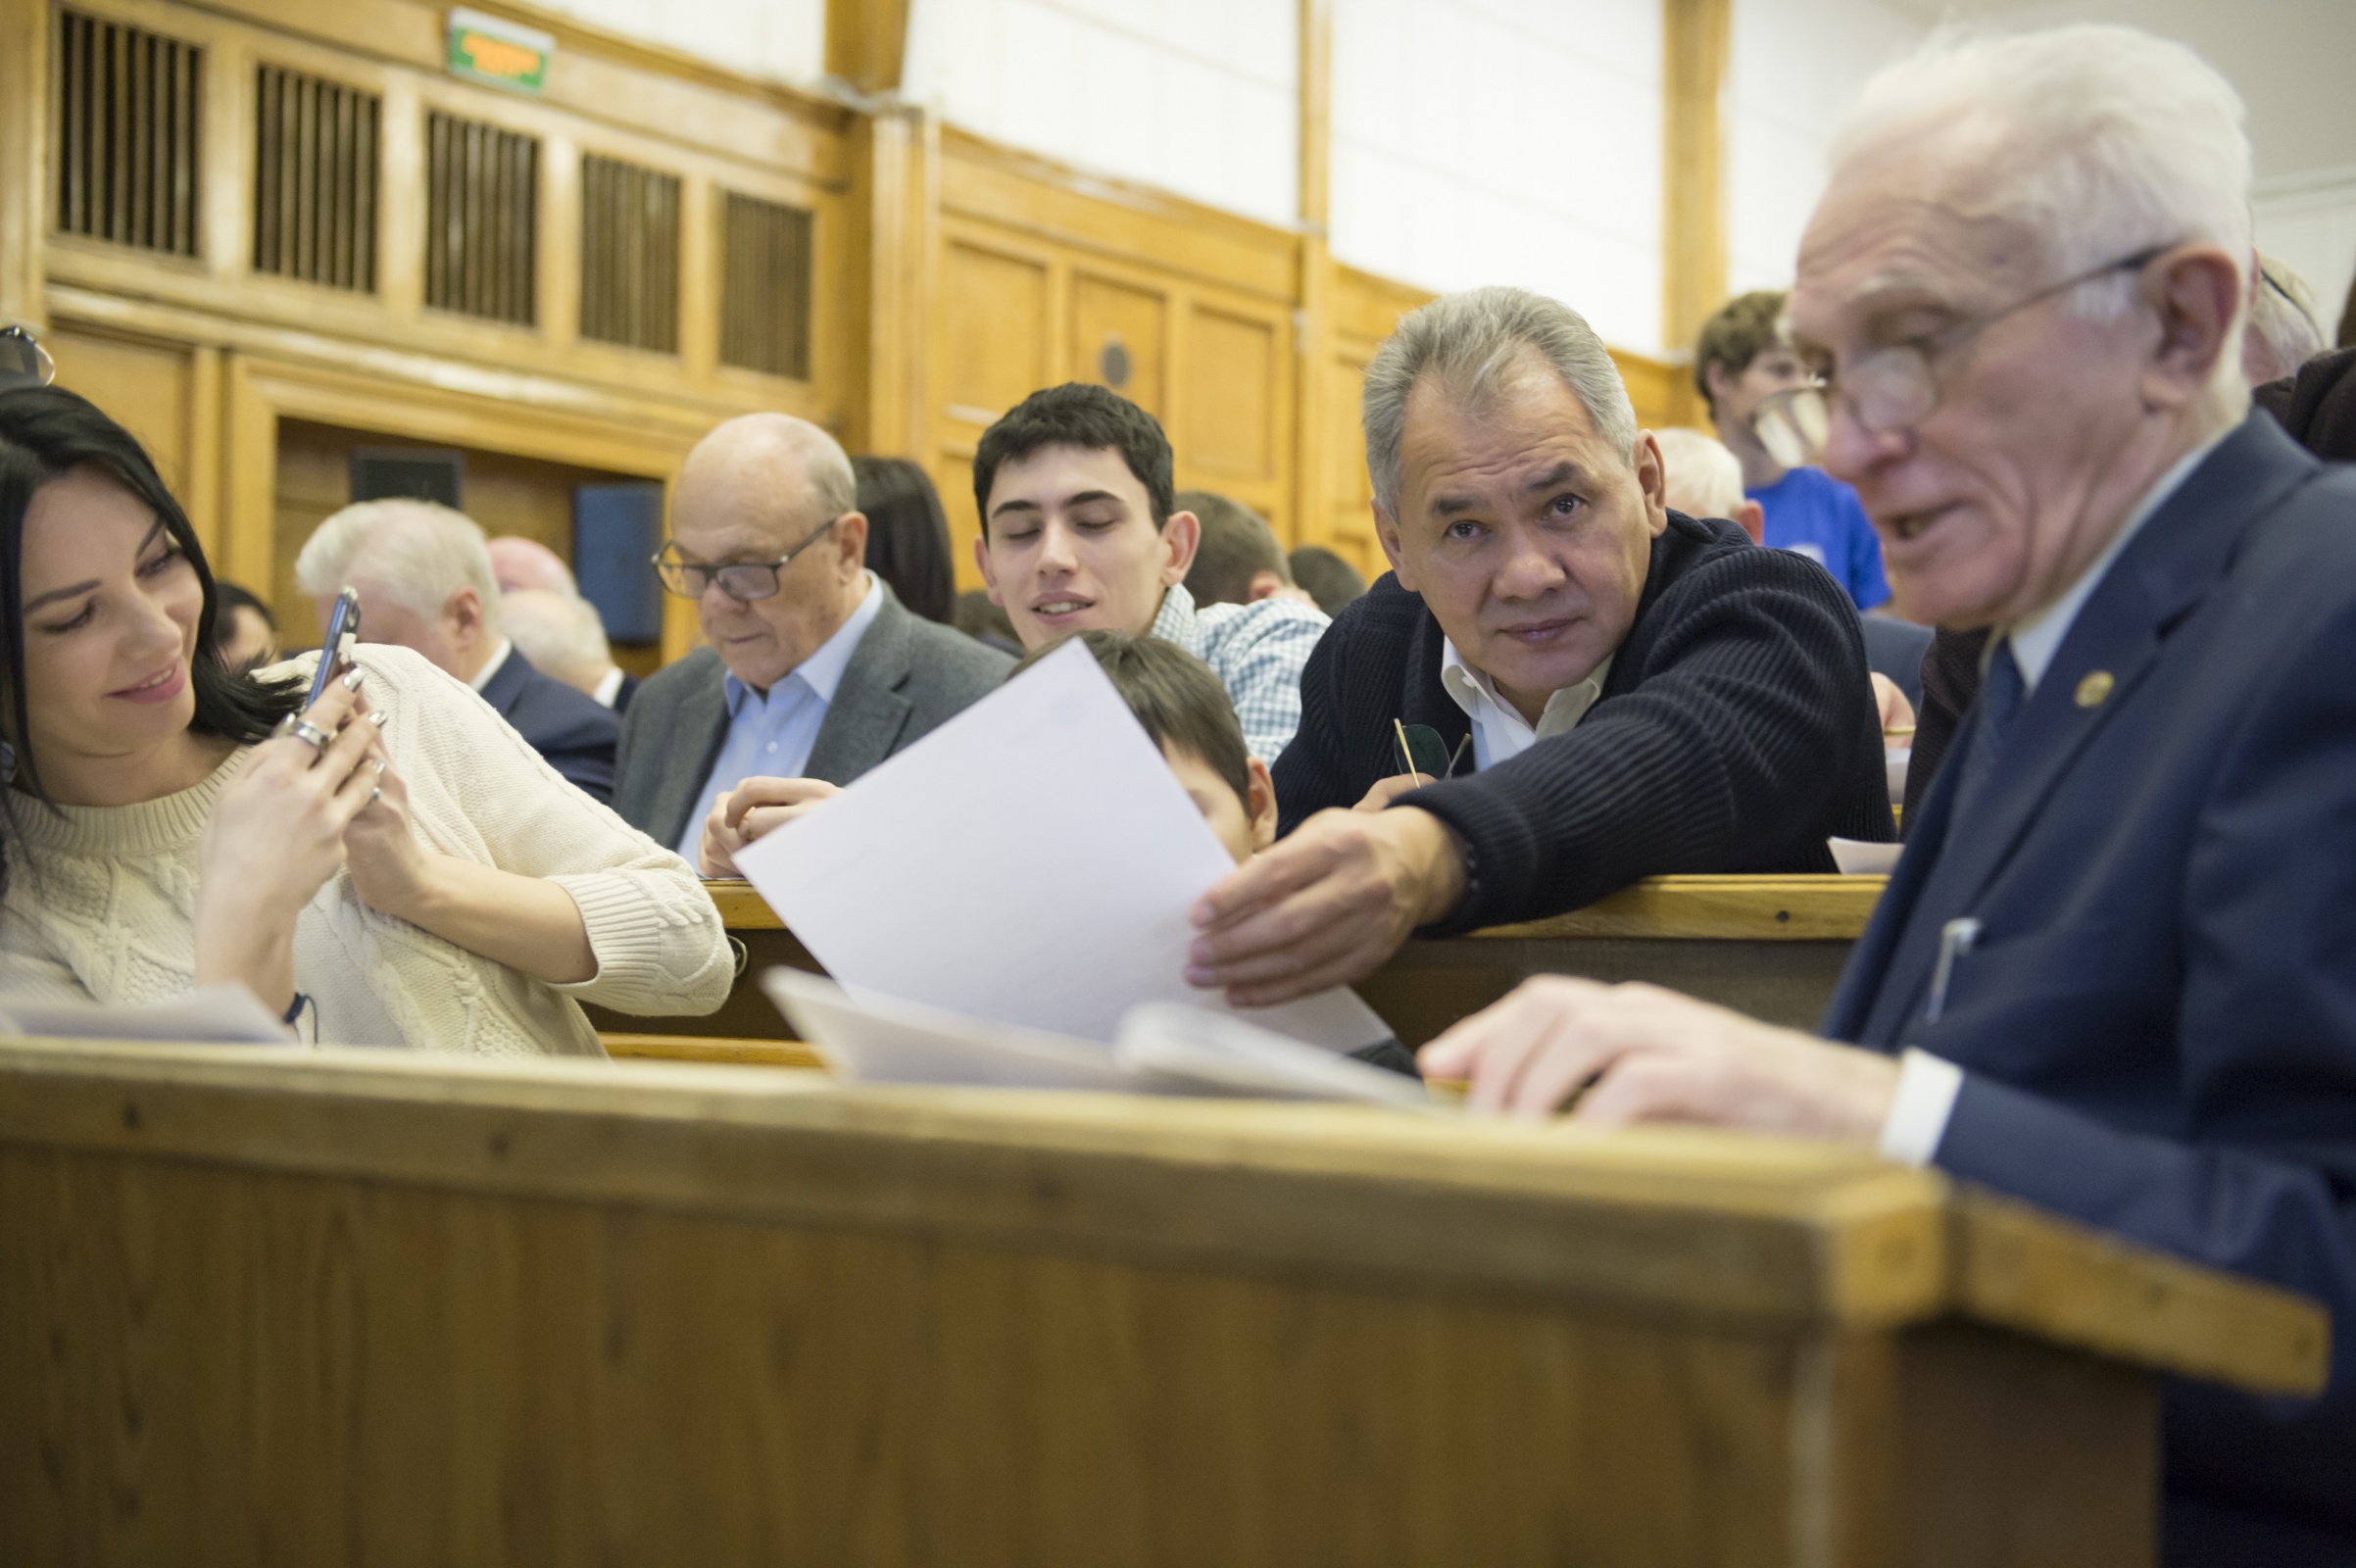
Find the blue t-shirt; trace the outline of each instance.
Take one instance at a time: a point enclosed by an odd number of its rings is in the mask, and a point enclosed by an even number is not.
[[[1822,564],[1845,589],[1860,612],[1871,610],[1890,600],[1879,539],[1852,488],[1815,467],[1792,468],[1774,485],[1746,490],[1747,497],[1760,503],[1764,513],[1763,545],[1796,552]]]

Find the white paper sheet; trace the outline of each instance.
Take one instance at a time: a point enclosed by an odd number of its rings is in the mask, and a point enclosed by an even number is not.
[[[1903,849],[1901,843],[1857,841],[1835,836],[1828,839],[1828,844],[1841,873],[1851,875],[1888,874],[1893,870]]]
[[[1259,1029],[1232,1014],[1169,1003],[1145,1003],[1126,1013],[1113,1047],[1032,1029],[976,1019],[941,1008],[851,992],[822,977],[778,966],[762,976],[763,990],[839,1077],[853,1082],[1072,1090],[1357,1102],[1427,1111],[1439,1111],[1421,1082]]]
[[[1183,977],[1193,904],[1234,867],[1230,858],[1084,645],[1071,644],[862,777],[830,802],[737,854],[735,862],[802,943],[846,988],[1109,1045],[1128,1007],[1156,1000],[1230,1011],[1221,996],[1189,988]],[[1390,1030],[1353,993],[1343,990],[1242,1015],[1260,1027],[1332,1050],[1350,1051],[1387,1038]]]
[[[196,989],[167,1003],[138,1005],[105,1005],[0,996],[0,1033],[23,1037],[223,1044],[298,1044],[294,1033],[241,985],[220,985]]]

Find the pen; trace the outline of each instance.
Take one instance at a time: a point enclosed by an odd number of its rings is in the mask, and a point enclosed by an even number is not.
[[[1925,1022],[1938,1022],[1941,1016],[1954,963],[1960,956],[1971,951],[1982,929],[1982,921],[1973,917],[1960,917],[1949,921],[1941,929],[1939,952],[1925,1013]]]

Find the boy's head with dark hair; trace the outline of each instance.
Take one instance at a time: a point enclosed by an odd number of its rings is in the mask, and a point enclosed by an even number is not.
[[[1240,863],[1273,841],[1277,819],[1274,790],[1266,765],[1249,755],[1239,719],[1219,679],[1201,660],[1167,641],[1103,630],[1078,633],[1232,857]],[[1008,674],[1019,675],[1062,644],[1060,640],[1032,650]]]
[[[1070,383],[1034,393],[985,431],[974,458],[974,488],[981,523],[975,557],[994,601],[1006,609],[1024,647],[1034,649],[1080,630],[1104,629],[1143,634],[1151,628],[1168,588],[1184,581],[1200,537],[1195,514],[1174,509],[1172,449],[1152,415],[1101,385]]]
[[[1784,292],[1761,290],[1741,295],[1727,303],[1704,323],[1695,351],[1693,376],[1722,441],[1743,462],[1746,483],[1765,483],[1780,475],[1780,466],[1765,455],[1752,425],[1760,404],[1774,393],[1805,383],[1809,373],[1783,332],[1782,319],[1787,297]]]
[[[1209,491],[1186,491],[1175,497],[1177,505],[1197,515],[1202,538],[1185,584],[1198,606],[1225,603],[1251,604],[1294,584],[1286,554],[1267,521],[1250,508],[1227,497]]]

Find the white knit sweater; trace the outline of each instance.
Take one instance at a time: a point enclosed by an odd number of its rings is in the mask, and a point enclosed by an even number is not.
[[[599,970],[593,979],[564,987],[543,983],[363,905],[348,873],[339,871],[299,914],[294,943],[295,986],[316,1004],[316,1039],[338,1045],[392,1045],[489,1055],[603,1053],[576,997],[624,1012],[709,1013],[727,997],[734,960],[714,906],[687,864],[564,780],[476,694],[407,648],[369,644],[357,650],[370,705],[390,715],[386,739],[393,766],[407,784],[414,831],[430,850],[561,885],[579,906]],[[217,797],[251,750],[244,747],[199,786],[133,807],[46,808],[23,795],[14,802],[21,834],[8,841],[9,884],[0,920],[0,992],[131,1004],[166,1000],[192,987],[199,839]],[[313,655],[277,669],[309,675]]]

